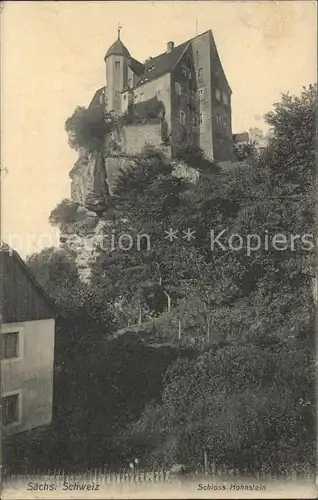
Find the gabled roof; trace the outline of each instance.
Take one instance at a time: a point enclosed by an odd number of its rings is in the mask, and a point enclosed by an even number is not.
[[[131,57],[129,65],[133,72],[139,76],[142,76],[145,70],[145,68],[144,64],[141,63],[135,59]]]
[[[188,46],[189,46],[189,42],[185,42],[171,50],[169,53],[165,52],[153,58],[151,58],[145,62],[144,67],[145,68],[142,76],[143,80],[137,86],[170,72],[174,69],[177,64]]]
[[[130,54],[128,50],[119,38],[111,45],[111,46],[108,50],[105,56],[105,59],[111,55],[119,55],[124,56],[129,58],[130,56]]]
[[[7,245],[0,246],[0,270],[1,276],[0,301],[1,321],[9,323],[53,318],[57,316],[58,310],[54,302],[49,296],[38,282],[28,267],[16,251],[11,248]]]
[[[100,105],[101,103],[101,99],[106,90],[106,86],[102,87],[96,91],[92,100],[90,104],[89,103],[89,108],[95,107]]]

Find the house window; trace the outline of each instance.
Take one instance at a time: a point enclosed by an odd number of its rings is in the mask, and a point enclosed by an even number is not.
[[[215,93],[216,97],[217,100],[220,101],[221,101],[221,93],[219,89],[216,89]]]
[[[1,336],[1,359],[5,359],[18,358],[19,356],[19,332],[17,331],[18,332],[13,332],[3,333]]]
[[[182,88],[179,82],[175,82],[175,91],[177,95],[182,95]]]
[[[199,68],[198,71],[198,78],[201,79],[203,78],[203,68]]]
[[[120,68],[120,61],[115,61],[115,68],[118,69]]]
[[[204,99],[204,88],[202,88],[198,90],[198,97],[200,101]]]
[[[183,124],[185,124],[186,120],[186,117],[185,112],[181,110],[180,113],[180,122]]]
[[[200,111],[199,116],[199,120],[198,118],[199,125],[202,125],[203,123],[204,116],[202,111],[201,113]]]
[[[19,394],[11,394],[13,395],[9,395],[2,398],[2,421],[4,426],[7,426],[11,424],[19,422]]]
[[[224,104],[228,105],[228,98],[227,94],[223,93],[223,100]]]

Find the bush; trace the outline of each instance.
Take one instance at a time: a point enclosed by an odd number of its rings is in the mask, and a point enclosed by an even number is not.
[[[114,117],[109,114],[105,116],[104,108],[100,107],[93,109],[87,109],[84,107],[77,107],[72,116],[67,119],[65,123],[65,129],[69,137],[69,144],[73,149],[78,150],[82,148],[89,152],[95,150],[99,150],[102,148],[104,139],[106,132],[111,130],[115,122]]]

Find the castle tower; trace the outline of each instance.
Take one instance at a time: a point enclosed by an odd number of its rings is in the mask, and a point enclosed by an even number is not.
[[[127,86],[128,76],[128,66],[130,59],[130,54],[127,48],[125,47],[120,38],[120,26],[118,29],[118,37],[117,39],[108,50],[105,56],[107,88],[107,110],[115,112],[117,114],[121,114],[121,91]]]

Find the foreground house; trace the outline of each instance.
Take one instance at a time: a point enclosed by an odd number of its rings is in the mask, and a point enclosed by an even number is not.
[[[17,252],[7,247],[1,247],[0,254],[1,292],[0,296],[1,330],[1,382],[2,428],[4,437],[50,424],[52,419],[54,346],[56,309],[53,303],[36,280]]]

